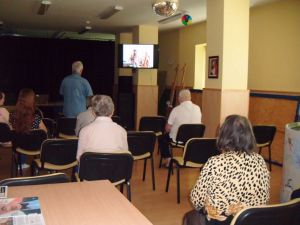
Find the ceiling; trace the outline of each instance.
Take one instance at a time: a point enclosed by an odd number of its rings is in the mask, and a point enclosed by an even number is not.
[[[152,0],[60,0],[51,0],[51,4],[45,15],[38,15],[37,13],[40,6],[41,0],[0,0],[0,19],[3,23],[1,30],[2,34],[21,35],[44,37],[67,38],[72,35],[79,36],[77,32],[81,31],[87,25],[93,27],[90,31],[80,36],[85,39],[100,39],[109,40],[114,38],[114,34],[121,32],[131,31],[132,27],[141,24],[158,25],[160,31],[170,29],[181,27],[183,26],[180,19],[166,24],[159,24],[158,21],[165,18],[155,14],[152,10],[151,4]],[[192,17],[192,23],[204,21],[206,18],[206,0],[179,0],[179,10],[183,10]],[[108,19],[104,20],[99,19],[99,15],[108,8],[114,6],[122,6],[123,10],[117,13]],[[277,0],[250,0],[252,7]],[[86,21],[90,21],[90,23],[86,25]]]

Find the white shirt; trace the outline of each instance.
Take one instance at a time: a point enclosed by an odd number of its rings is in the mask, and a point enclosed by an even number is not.
[[[77,160],[79,161],[81,156],[84,152],[88,152],[111,153],[129,153],[128,149],[127,134],[126,130],[113,121],[110,117],[97,117],[93,122],[86,126],[82,128],[79,134],[79,138],[77,156]]]
[[[190,101],[184,101],[179,105],[174,108],[171,112],[168,121],[168,125],[172,125],[169,136],[175,141],[176,139],[177,132],[180,125],[185,124],[192,124],[201,123],[201,118],[202,116],[201,111],[199,106],[194,104]]]

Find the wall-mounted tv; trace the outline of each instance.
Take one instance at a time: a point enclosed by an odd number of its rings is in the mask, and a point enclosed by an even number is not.
[[[118,66],[121,68],[147,68],[149,69],[154,68],[158,68],[159,56],[159,50],[158,45],[148,44],[121,44],[120,46],[119,44],[119,49]]]

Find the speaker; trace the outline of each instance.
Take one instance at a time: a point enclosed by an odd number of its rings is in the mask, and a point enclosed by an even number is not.
[[[118,100],[117,114],[119,115],[121,120],[123,124],[126,128],[128,130],[133,130],[134,128],[135,108],[135,104],[134,97],[135,97],[133,93],[119,93]]]

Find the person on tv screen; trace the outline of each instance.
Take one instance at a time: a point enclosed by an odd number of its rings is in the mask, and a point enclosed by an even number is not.
[[[133,51],[130,57],[130,63],[132,67],[138,67],[137,56],[137,50],[135,49],[133,49]]]

